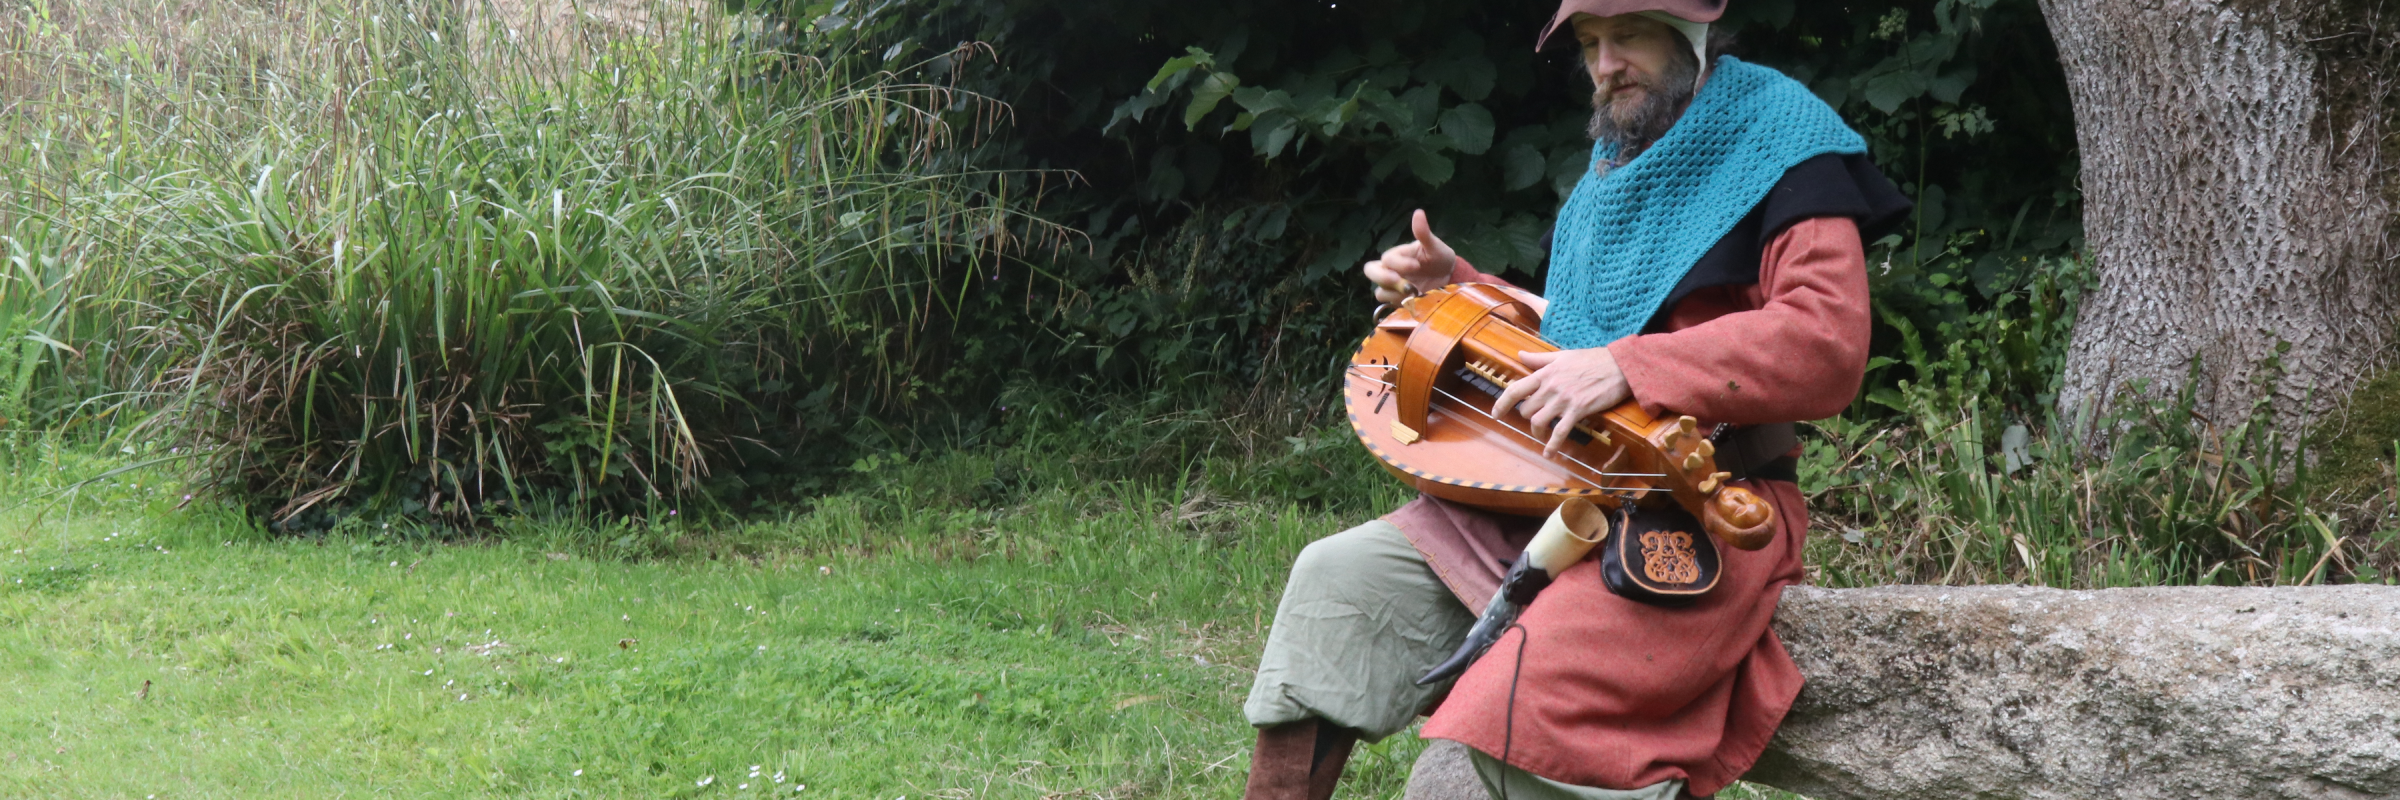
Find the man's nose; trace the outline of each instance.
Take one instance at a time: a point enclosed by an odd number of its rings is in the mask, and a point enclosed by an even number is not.
[[[1596,83],[1611,77],[1624,70],[1627,63],[1614,45],[1604,42],[1596,45],[1593,49],[1589,66]]]

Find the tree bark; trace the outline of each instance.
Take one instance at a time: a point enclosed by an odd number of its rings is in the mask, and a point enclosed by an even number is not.
[[[2081,154],[2086,223],[2098,284],[2084,299],[2067,358],[2060,404],[2069,417],[2108,410],[2145,384],[2153,397],[2170,396],[2192,379],[2197,412],[2217,425],[2239,422],[2259,399],[2273,402],[2278,426],[2292,432],[2339,401],[2387,360],[2400,300],[2400,270],[2393,264],[2394,188],[2386,136],[2394,47],[2392,0],[2040,0],[2068,78]]]

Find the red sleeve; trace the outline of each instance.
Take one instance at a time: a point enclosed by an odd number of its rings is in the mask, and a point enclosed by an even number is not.
[[[1700,320],[1688,318],[1697,296],[1684,300],[1671,315],[1671,332],[1626,337],[1608,345],[1636,398],[1648,412],[1686,414],[1715,422],[1750,424],[1820,419],[1839,414],[1856,396],[1864,373],[1872,331],[1863,246],[1854,222],[1846,217],[1811,218],[1793,225],[1770,243],[1762,255],[1759,285],[1747,288],[1747,307]]]
[[[1494,276],[1477,271],[1464,257],[1454,257],[1454,269],[1450,277],[1450,283],[1483,283],[1517,288],[1514,284]]]

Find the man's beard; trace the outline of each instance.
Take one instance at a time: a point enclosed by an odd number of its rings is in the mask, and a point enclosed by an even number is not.
[[[1644,93],[1641,102],[1630,108],[1621,108],[1611,103],[1596,88],[1593,97],[1594,112],[1587,126],[1587,134],[1597,142],[1617,145],[1620,157],[1627,158],[1637,155],[1665,135],[1685,110],[1695,93],[1698,73],[1697,59],[1685,51],[1670,62],[1663,74],[1650,81],[1638,82]]]

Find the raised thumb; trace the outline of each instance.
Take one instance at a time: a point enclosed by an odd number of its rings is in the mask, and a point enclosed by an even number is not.
[[[1427,214],[1423,209],[1417,209],[1412,216],[1412,230],[1413,236],[1427,254],[1441,254],[1449,252],[1447,246],[1431,231]]]

